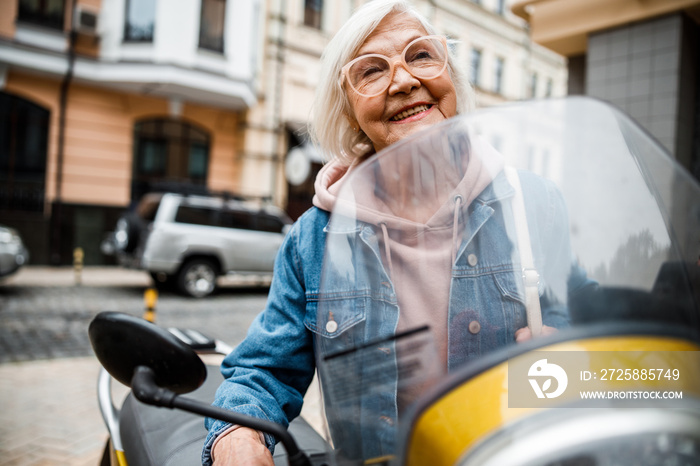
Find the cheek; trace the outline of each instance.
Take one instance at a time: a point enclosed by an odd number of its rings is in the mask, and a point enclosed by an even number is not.
[[[383,102],[377,97],[373,98],[361,98],[351,101],[354,114],[360,126],[367,127],[367,126],[382,120],[384,109]]]
[[[436,80],[433,84],[433,89],[431,89],[431,93],[438,99],[441,112],[447,118],[455,116],[457,112],[457,99],[456,90],[450,78],[446,78],[444,79]]]

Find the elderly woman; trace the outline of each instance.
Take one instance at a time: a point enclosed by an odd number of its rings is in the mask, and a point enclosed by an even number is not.
[[[222,372],[226,380],[218,390],[215,405],[285,425],[300,413],[303,397],[315,373],[315,339],[324,338],[310,330],[316,320],[321,270],[330,212],[344,177],[370,156],[410,135],[455,116],[469,107],[471,90],[455,65],[445,37],[437,35],[430,24],[405,0],[377,0],[367,3],[356,12],[330,42],[322,58],[322,73],[315,104],[311,130],[321,148],[334,158],[320,172],[315,185],[314,206],[295,223],[279,253],[266,308],[251,326],[247,338],[222,363]],[[450,307],[450,266],[452,241],[436,239],[436,249],[424,257],[436,278],[418,294],[410,275],[394,267],[391,277],[395,283],[401,311],[397,324],[399,329],[430,322],[435,330],[439,353],[447,366],[451,357],[468,357],[468,349],[447,348],[447,311],[443,317],[433,310]],[[209,433],[203,454],[204,464],[252,464],[271,465],[275,439],[268,435],[243,427],[207,419]],[[391,434],[381,433],[392,424],[388,422],[383,426],[362,426],[347,430],[335,440],[335,445],[353,459],[366,459],[395,453]],[[464,208],[484,190],[501,170],[502,163],[496,153],[488,164],[471,163],[463,180],[458,180]],[[530,338],[529,329],[519,321],[503,335],[518,341]],[[406,394],[398,393],[384,409],[396,415]],[[565,317],[559,316],[545,321],[544,334],[565,323]],[[378,241],[389,242],[389,236],[377,227]],[[334,322],[328,321],[322,328],[332,332]],[[395,261],[399,261],[400,249],[394,249]],[[428,206],[427,210],[436,211],[440,205]],[[425,309],[430,309],[433,315],[425,315]]]

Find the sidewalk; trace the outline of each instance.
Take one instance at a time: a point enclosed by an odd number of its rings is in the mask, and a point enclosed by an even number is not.
[[[100,366],[97,360],[90,356],[2,363],[0,367],[0,466],[98,466],[108,436],[97,404],[97,378]],[[122,287],[127,288],[145,288],[151,285],[150,277],[144,272],[112,267],[86,267],[82,273],[82,287],[96,287],[88,290],[90,295],[106,293],[98,288]],[[3,286],[10,288],[36,288],[75,287],[74,270],[69,267],[50,267],[30,266],[22,269],[15,275],[0,282],[0,293]],[[302,415],[320,431],[323,427],[318,387],[314,386],[309,390]],[[113,386],[113,395],[118,404],[128,392],[127,388],[115,382]],[[52,292],[40,299],[52,299]],[[140,304],[140,296],[137,292],[134,299]],[[206,304],[192,301],[191,306]],[[114,291],[121,295],[121,290]]]
[[[151,287],[153,283],[148,273],[141,270],[129,269],[117,266],[92,266],[84,267],[78,275],[71,266],[52,267],[48,266],[27,266],[22,268],[15,274],[0,280],[0,285],[25,287],[32,286],[41,286],[62,287],[75,286],[78,282],[81,286],[92,287]],[[270,276],[248,276],[232,274],[218,278],[218,284],[223,287],[232,286],[248,286],[269,285]]]
[[[107,436],[107,432],[98,409],[96,392],[99,364],[94,357],[47,360],[4,364],[0,365],[0,398],[2,405],[0,412],[0,466],[46,466],[50,465],[83,466],[98,466]],[[126,392],[126,388],[115,383],[114,392],[115,399],[122,399]]]
[[[0,465],[5,466],[95,466],[99,465],[107,435],[97,404],[97,378],[100,366],[95,357],[77,357],[0,364]],[[75,287],[75,274],[72,267],[26,266],[13,275],[2,280],[0,286],[9,287]],[[145,272],[112,267],[86,267],[81,274],[82,286],[91,287],[150,287],[150,278]],[[128,389],[115,382],[113,387],[115,400],[122,400]]]
[[[101,267],[96,266],[92,267],[84,267],[81,273],[77,276],[82,286],[119,286],[150,287],[152,282],[148,274],[144,271],[127,269],[115,266],[107,266]],[[76,285],[76,274],[74,269],[69,266],[58,267],[40,266],[26,266],[13,275],[4,279],[0,284],[15,286],[52,286],[59,287],[72,286]]]

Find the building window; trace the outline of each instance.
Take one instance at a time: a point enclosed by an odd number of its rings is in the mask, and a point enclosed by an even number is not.
[[[224,49],[224,33],[226,4],[226,0],[202,0],[200,22],[199,47],[205,49],[223,53]]]
[[[480,74],[482,54],[481,50],[475,49],[474,48],[471,50],[470,63],[470,81],[472,85],[476,87],[480,85]]]
[[[502,94],[503,88],[504,59],[501,57],[496,57],[494,69],[494,89],[493,87],[494,92],[498,94]]]
[[[124,40],[131,42],[153,42],[156,7],[156,0],[127,0],[126,5],[126,14]]]
[[[505,15],[505,0],[497,0],[497,5],[496,12],[500,15]]]
[[[553,80],[552,78],[548,78],[546,82],[546,84],[545,97],[548,98],[552,97],[553,93]]]
[[[537,73],[533,72],[531,75],[530,83],[529,88],[529,96],[534,99],[537,95],[537,91],[538,79]]]
[[[44,207],[44,200],[48,138],[49,111],[23,98],[0,92],[0,210],[27,211],[42,212]]]
[[[64,24],[65,0],[19,0],[18,20],[56,29],[63,30]]]
[[[321,29],[321,25],[323,6],[323,0],[305,0],[304,5],[305,5],[304,16],[304,24],[307,26],[312,27],[317,29]]]
[[[164,189],[177,189],[195,186],[205,186],[208,172],[210,139],[205,131],[187,123],[166,119],[153,119],[136,123],[134,129],[134,162],[132,186],[132,199],[138,199],[144,194],[150,191]]]

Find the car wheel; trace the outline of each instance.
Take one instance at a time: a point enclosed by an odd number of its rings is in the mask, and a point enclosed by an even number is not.
[[[217,270],[216,266],[211,260],[203,259],[193,259],[183,265],[178,275],[178,288],[184,294],[192,297],[201,298],[209,295],[214,291],[216,286]]]
[[[168,290],[173,290],[176,286],[177,276],[167,274],[163,272],[149,272],[153,282],[153,285],[156,289],[165,291]]]

